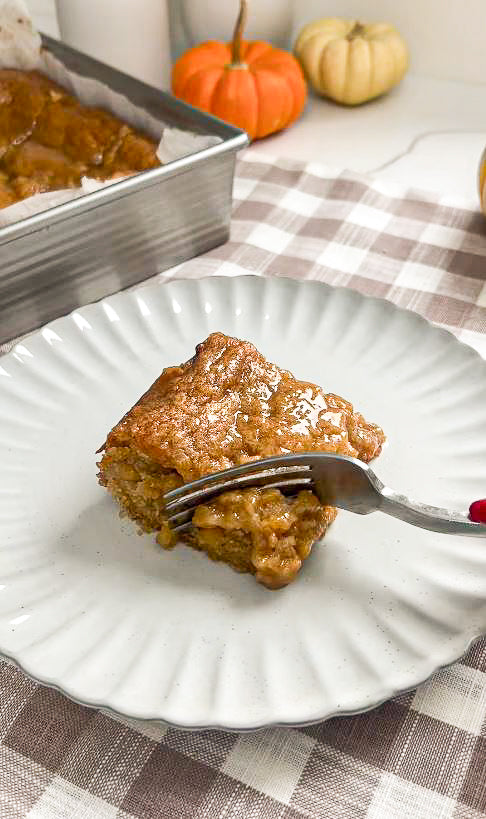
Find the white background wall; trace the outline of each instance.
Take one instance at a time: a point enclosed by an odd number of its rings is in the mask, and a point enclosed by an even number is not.
[[[394,23],[407,40],[411,53],[411,72],[446,79],[464,80],[470,82],[486,83],[486,0],[294,0],[294,35],[303,24],[322,16],[348,16],[364,20],[382,20]],[[45,19],[50,28],[54,7],[54,0],[26,0],[40,22]],[[237,9],[239,0],[219,0],[226,11],[231,3]],[[271,3],[273,0],[249,0],[250,5],[258,3]],[[180,0],[169,0],[176,10]],[[200,6],[205,6],[205,0],[192,0]],[[184,45],[178,34],[178,50]],[[486,119],[486,101],[485,97],[485,123]],[[60,0],[67,3],[71,0]]]

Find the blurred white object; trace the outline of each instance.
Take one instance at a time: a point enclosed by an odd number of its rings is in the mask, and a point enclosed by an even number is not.
[[[170,84],[171,58],[168,12],[166,0],[56,0],[61,39],[69,45],[95,58],[160,89],[168,90]]]
[[[200,2],[193,0],[179,0],[183,27],[190,46],[209,40],[221,40],[225,42],[230,41],[239,10],[239,0],[207,0]],[[293,0],[249,0],[248,21],[245,30],[245,40],[267,40],[277,47],[289,48],[293,14]],[[69,0],[57,0],[63,3]]]

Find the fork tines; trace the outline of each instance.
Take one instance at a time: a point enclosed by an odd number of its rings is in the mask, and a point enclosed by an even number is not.
[[[286,494],[291,494],[302,489],[310,488],[312,484],[312,477],[310,465],[302,462],[302,456],[289,456],[285,458],[286,463],[282,466],[282,456],[252,462],[206,476],[167,493],[164,497],[168,522],[176,532],[189,527],[195,507],[212,499],[221,493],[251,487],[263,487],[269,489],[278,489]],[[275,466],[271,465],[275,460]]]

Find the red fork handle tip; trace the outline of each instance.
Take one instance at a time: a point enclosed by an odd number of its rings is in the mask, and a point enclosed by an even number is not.
[[[469,510],[469,516],[470,520],[476,523],[481,523],[486,524],[486,498],[475,501],[470,505]]]

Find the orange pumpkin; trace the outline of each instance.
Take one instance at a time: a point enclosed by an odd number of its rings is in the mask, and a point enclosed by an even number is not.
[[[222,119],[246,131],[251,139],[265,137],[288,126],[298,118],[306,102],[307,88],[302,69],[296,59],[289,53],[262,41],[246,42],[242,39],[247,12],[247,0],[240,0],[240,11],[231,43],[227,44],[215,41],[210,41],[192,48],[176,61],[172,75],[172,90],[175,96]]]

